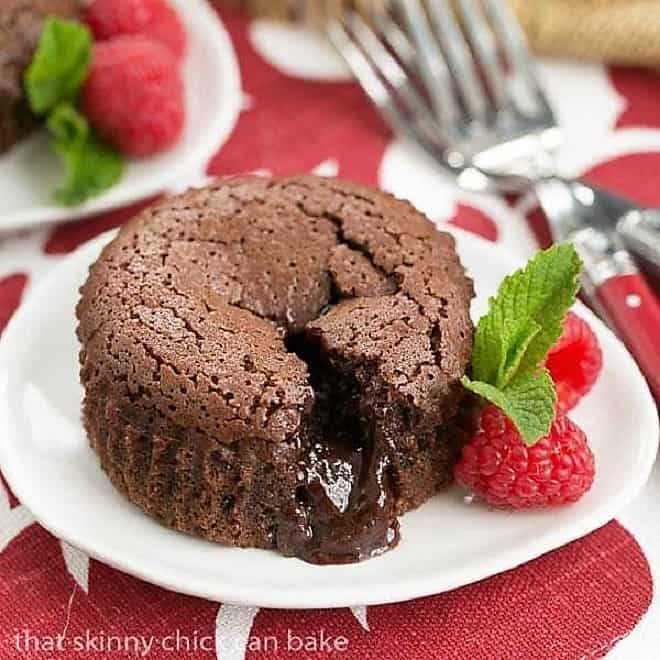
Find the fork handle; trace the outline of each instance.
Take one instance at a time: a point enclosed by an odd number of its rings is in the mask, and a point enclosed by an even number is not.
[[[631,256],[615,236],[612,240],[611,249],[603,252],[602,245],[603,234],[592,229],[586,229],[574,236],[572,241],[584,262],[584,288],[587,296],[597,309],[609,322],[613,330],[617,333],[637,362],[656,400],[660,402],[660,303],[637,268]]]
[[[600,304],[630,351],[636,359],[640,368],[645,375],[656,400],[660,401],[660,306],[654,294],[639,273],[612,276],[601,284],[596,290]]]

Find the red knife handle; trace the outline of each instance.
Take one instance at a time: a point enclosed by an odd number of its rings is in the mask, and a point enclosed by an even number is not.
[[[597,286],[595,290],[599,303],[612,324],[613,328],[628,348],[646,377],[656,400],[660,401],[660,304],[643,277],[638,273],[613,275]]]
[[[574,233],[570,239],[583,260],[583,289],[589,301],[598,313],[602,315],[625,344],[645,376],[656,400],[660,402],[660,304],[638,269],[631,255],[626,249],[620,237],[615,233],[606,233],[588,225]]]

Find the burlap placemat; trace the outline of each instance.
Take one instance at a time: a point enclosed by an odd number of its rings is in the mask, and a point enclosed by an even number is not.
[[[509,0],[519,17],[535,52],[545,55],[568,57],[650,67],[660,67],[660,0]],[[328,11],[335,11],[344,6],[357,6],[367,12],[387,5],[389,0],[214,0],[219,4],[246,7],[257,15],[286,20],[309,21],[314,22]]]
[[[541,54],[564,56],[651,67],[660,67],[660,2],[656,0],[509,0],[520,18],[534,50]]]

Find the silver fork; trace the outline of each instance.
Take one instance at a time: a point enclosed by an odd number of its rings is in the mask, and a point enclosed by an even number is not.
[[[539,82],[522,31],[503,0],[455,0],[458,21],[449,0],[392,0],[394,14],[375,13],[373,28],[353,11],[329,22],[327,33],[393,131],[422,147],[432,158],[454,174],[460,186],[473,191],[498,191],[534,189],[546,214],[555,240],[573,242],[585,263],[584,293],[622,338],[644,372],[656,398],[660,400],[660,306],[624,245],[623,235],[649,259],[660,264],[660,211],[640,208],[629,202],[583,183],[561,179],[556,175],[555,155],[562,142],[562,132]]]

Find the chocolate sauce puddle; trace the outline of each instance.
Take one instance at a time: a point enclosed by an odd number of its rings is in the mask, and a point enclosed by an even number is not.
[[[315,393],[315,401],[306,435],[308,448],[306,460],[299,465],[299,483],[291,509],[279,522],[276,539],[278,549],[285,555],[294,556],[315,564],[335,564],[356,562],[381,554],[396,545],[399,539],[399,528],[395,510],[396,502],[394,481],[391,472],[387,441],[381,434],[376,407],[362,395],[363,389],[350,364],[333,364],[302,336],[297,335],[289,340],[290,349],[297,353],[309,366],[311,383]]]

